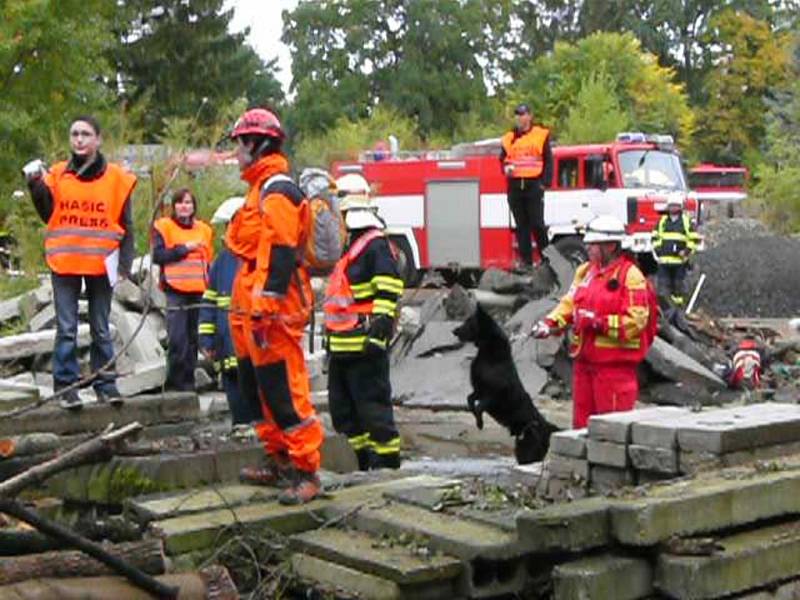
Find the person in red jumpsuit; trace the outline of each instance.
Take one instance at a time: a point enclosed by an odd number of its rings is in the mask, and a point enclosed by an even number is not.
[[[633,409],[638,396],[637,367],[647,353],[654,333],[651,312],[655,311],[653,292],[641,270],[621,249],[625,237],[624,224],[613,216],[600,216],[590,222],[584,238],[590,260],[577,268],[574,280],[568,292],[546,319],[537,323],[531,332],[534,337],[541,338],[562,333],[571,326],[570,353],[573,359],[573,428],[584,428],[591,415]]]

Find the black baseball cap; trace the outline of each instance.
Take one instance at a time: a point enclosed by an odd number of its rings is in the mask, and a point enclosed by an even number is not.
[[[514,113],[515,115],[530,114],[531,112],[530,107],[525,103],[521,103],[516,106]]]

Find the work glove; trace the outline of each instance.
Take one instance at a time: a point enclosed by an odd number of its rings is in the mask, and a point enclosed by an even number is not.
[[[46,172],[45,163],[40,159],[36,159],[29,162],[22,167],[22,171],[23,175],[28,182],[41,178]]]
[[[553,329],[546,319],[535,323],[531,330],[530,335],[537,339],[543,339],[548,337],[553,334]]]
[[[596,315],[594,312],[582,309],[577,311],[573,324],[573,328],[576,333],[581,334],[591,332],[602,333],[605,327],[605,319]]]
[[[376,355],[386,352],[393,330],[393,319],[385,315],[380,315],[371,319],[367,333],[367,339],[365,347],[365,353]]]
[[[504,166],[504,173],[507,177],[512,175],[514,170],[514,165],[508,164]]]

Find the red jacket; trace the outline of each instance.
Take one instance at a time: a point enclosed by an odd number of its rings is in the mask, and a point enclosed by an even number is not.
[[[643,274],[629,257],[622,255],[604,267],[599,267],[586,262],[577,269],[573,283],[568,292],[548,316],[548,325],[563,329],[584,317],[593,318],[595,326],[571,335],[571,355],[577,360],[595,363],[638,363],[643,359],[649,348],[649,341],[645,335],[649,320],[649,303],[647,282]]]

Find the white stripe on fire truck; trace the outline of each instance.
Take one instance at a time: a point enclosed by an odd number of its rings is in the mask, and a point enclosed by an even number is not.
[[[379,213],[388,225],[421,228],[425,226],[425,212],[424,195],[408,195],[376,196],[375,201],[379,209]]]

